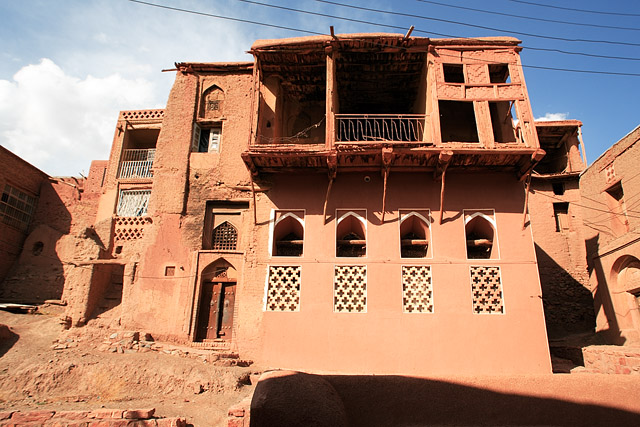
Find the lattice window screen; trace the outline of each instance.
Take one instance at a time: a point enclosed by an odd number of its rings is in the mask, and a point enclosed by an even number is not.
[[[434,309],[433,302],[432,279],[430,266],[402,266],[403,305],[403,312],[408,313],[433,313]]]
[[[300,311],[301,266],[270,266],[269,271],[266,310],[280,312],[293,312]]]
[[[237,244],[237,231],[235,227],[231,224],[226,221],[216,227],[213,232],[213,250],[236,250]]]
[[[22,230],[27,230],[32,215],[35,208],[35,198],[28,195],[19,190],[16,189],[7,184],[5,187],[0,200],[0,218],[2,218],[3,222]]]
[[[367,296],[366,273],[366,266],[335,266],[334,279],[334,312],[350,312],[363,313],[367,311]]]
[[[499,314],[504,313],[503,297],[500,271],[500,267],[494,266],[489,267],[485,266],[470,266],[470,274],[472,291],[473,309],[474,313],[479,314]]]
[[[148,201],[152,190],[121,190],[117,210],[116,212],[117,216],[126,217],[132,217],[145,216],[147,213]]]

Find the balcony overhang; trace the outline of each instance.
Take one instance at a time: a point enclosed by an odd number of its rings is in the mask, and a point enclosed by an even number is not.
[[[255,176],[265,173],[327,172],[334,167],[340,172],[372,171],[384,168],[393,171],[420,172],[437,170],[442,163],[442,159],[446,156],[449,169],[479,170],[512,170],[520,177],[527,175],[544,155],[544,151],[538,148],[522,147],[501,147],[490,149],[484,148],[423,145],[411,143],[386,144],[382,143],[360,143],[356,144],[341,144],[330,149],[315,147],[288,147],[253,148],[243,153],[242,157],[249,171]]]

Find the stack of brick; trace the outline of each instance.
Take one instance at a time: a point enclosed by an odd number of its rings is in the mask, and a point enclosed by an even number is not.
[[[164,418],[154,418],[155,408],[149,409],[128,410],[116,409],[100,409],[92,411],[63,411],[43,410],[26,412],[14,411],[8,411],[0,412],[0,427],[27,426],[69,426],[102,427],[137,426],[152,427],[186,427],[186,420],[178,417]]]
[[[593,346],[583,347],[582,351],[584,360],[585,372],[611,374],[640,374],[640,347],[610,346],[612,345],[598,346]]]
[[[239,403],[229,408],[228,414],[227,427],[250,427],[250,408],[251,406],[252,394],[244,399]]]

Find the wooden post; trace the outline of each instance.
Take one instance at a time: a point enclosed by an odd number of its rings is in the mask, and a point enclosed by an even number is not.
[[[326,213],[328,202],[328,201],[333,183],[335,178],[335,175],[329,177],[329,181],[327,190],[324,203],[323,212],[323,223],[326,223]]]
[[[446,173],[448,166],[449,163],[446,163],[443,170],[441,180],[440,204],[440,209],[439,224],[442,224],[444,209],[443,203],[444,201],[445,179]]]
[[[587,169],[587,158],[585,146],[583,141],[581,127],[578,127],[578,138],[582,152],[583,160],[583,169]]]
[[[384,168],[383,173],[383,189],[382,210],[382,223],[384,224],[386,208],[386,201],[387,183],[387,179],[389,174],[389,170],[388,168]]]
[[[254,183],[253,176],[250,172],[250,177],[251,187],[253,202],[253,207],[254,225],[257,225],[257,212],[256,199],[255,188]]]
[[[530,189],[531,177],[531,171],[528,175],[526,182],[525,191],[525,199],[523,211],[523,218],[522,229],[524,230],[526,227],[526,220],[528,208],[528,201]]]

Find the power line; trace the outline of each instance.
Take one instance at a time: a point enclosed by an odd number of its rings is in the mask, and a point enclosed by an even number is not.
[[[277,9],[323,17],[358,23],[402,30],[406,30],[406,27],[379,23],[352,18],[341,17],[323,13],[304,10],[284,6],[274,5],[253,0],[236,0],[242,2]],[[583,52],[567,51],[559,49],[543,48],[526,45],[522,48],[533,50],[553,52],[564,54],[584,56],[597,58],[610,59],[625,60],[640,61],[640,58],[634,57],[626,57],[592,54]],[[462,38],[458,36],[449,34],[431,32],[418,29],[414,29],[414,32],[421,33],[429,35],[434,34],[441,37]],[[389,12],[394,14],[397,12]]]
[[[508,0],[508,1],[525,4],[542,7],[572,11],[595,14],[621,16],[640,17],[640,14],[625,13],[617,12],[611,12],[590,10],[584,9],[572,8],[550,5],[521,0]]]
[[[529,16],[519,15],[501,12],[485,10],[462,6],[427,0],[416,0],[420,2],[437,5],[450,8],[467,10],[489,14],[511,17],[522,19],[544,22],[555,23],[579,26],[623,30],[640,31],[640,28],[630,27],[611,26],[607,25],[593,24],[558,20],[541,18]]]
[[[131,2],[149,6],[203,16],[210,17],[238,22],[247,23],[262,26],[315,35],[325,35],[327,34],[313,31],[295,28],[255,21],[219,15],[162,5],[139,0],[127,0]],[[640,73],[632,73],[612,72],[592,70],[571,69],[537,66],[522,64],[522,67],[529,68],[534,68],[553,71],[573,72],[590,74],[609,75],[625,76],[640,77]],[[498,62],[486,60],[485,63],[496,63]],[[373,41],[371,45],[377,45]],[[442,56],[448,56],[443,53]],[[474,38],[466,38],[471,40]]]
[[[553,36],[549,36],[503,29],[492,27],[444,19],[399,12],[394,12],[352,5],[344,4],[328,0],[314,0],[314,1],[353,9],[401,16],[426,20],[446,23],[487,30],[528,36],[531,37],[570,42],[597,43],[630,46],[640,46],[640,43],[624,42],[605,40],[579,39],[575,39]]]

